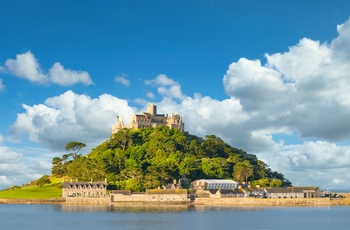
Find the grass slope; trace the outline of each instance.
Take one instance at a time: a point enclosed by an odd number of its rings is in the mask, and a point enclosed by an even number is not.
[[[50,178],[51,182],[50,184],[46,184],[42,187],[35,185],[26,186],[14,189],[8,189],[0,191],[0,198],[5,199],[47,199],[60,198],[62,194],[62,190],[61,186],[59,186],[61,183],[61,179],[57,178]]]

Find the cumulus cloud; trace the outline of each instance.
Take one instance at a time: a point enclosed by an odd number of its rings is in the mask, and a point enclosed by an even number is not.
[[[7,147],[2,145],[2,142],[0,142],[0,189],[5,189],[12,185],[20,185],[25,184],[33,180],[40,178],[44,174],[49,174],[51,166],[51,164],[49,168],[47,165],[49,163],[45,163],[45,160],[41,160],[41,157],[36,158],[35,160],[31,161],[25,158],[23,154],[16,151],[14,151]]]
[[[304,185],[316,185],[324,188],[347,187],[340,181],[348,181],[350,177],[348,174],[348,170],[350,166],[350,146],[341,146],[325,141],[307,141],[302,144],[294,145],[282,145],[276,146],[276,149],[272,151],[259,153],[258,157],[269,163],[271,167],[282,172],[293,182]]]
[[[121,75],[123,76],[116,76],[114,80],[116,80],[114,81],[122,84],[126,86],[129,86],[130,85],[130,81],[128,80],[126,75]]]
[[[49,81],[49,77],[44,74],[43,74],[38,62],[38,61],[30,51],[27,52],[23,54],[18,54],[17,53],[15,61],[14,59],[8,59],[5,63],[5,67],[7,68],[8,72],[18,77],[34,82],[43,84],[47,84]]]
[[[159,74],[155,79],[145,81],[145,84],[150,85],[156,86],[158,87],[157,89],[158,93],[164,97],[176,99],[180,100],[185,98],[181,91],[181,87],[179,83],[174,81],[174,80],[163,74]]]
[[[54,64],[50,69],[48,74],[45,74],[41,68],[38,61],[30,51],[28,51],[25,53],[16,55],[16,59],[9,59],[5,62],[5,66],[8,73],[12,74],[17,77],[25,79],[35,83],[42,84],[51,84],[49,83],[58,84],[64,86],[69,86],[74,84],[81,83],[85,85],[89,85],[93,84],[89,74],[85,71],[77,71],[69,69],[65,69],[59,62],[54,63]]]
[[[335,141],[347,140],[350,136],[350,125],[347,121],[347,117],[350,111],[350,100],[348,96],[348,90],[350,86],[349,64],[350,55],[343,55],[347,52],[350,41],[342,38],[350,35],[349,27],[350,21],[348,21],[338,27],[339,36],[329,44],[325,44],[305,38],[300,40],[298,44],[289,48],[288,52],[266,55],[267,62],[263,67],[258,59],[253,61],[241,58],[238,62],[231,64],[224,78],[224,85],[227,94],[239,100],[245,111],[250,112],[255,112],[259,118],[254,121],[263,126],[271,128],[272,125],[285,126],[296,131],[303,137],[315,137]],[[345,47],[339,49],[340,44]],[[269,121],[273,118],[273,124]]]
[[[68,86],[73,85],[77,83],[81,83],[85,85],[89,85],[93,84],[89,74],[85,71],[76,71],[68,69],[64,69],[64,67],[58,62],[56,62],[49,71],[49,75],[52,83],[57,84],[64,86]]]
[[[154,79],[150,80],[146,80],[145,83],[149,85],[157,85],[168,86],[177,85],[178,83],[174,81],[175,80],[169,78],[164,74],[160,74]]]
[[[71,141],[77,141],[85,143],[91,148],[95,146],[108,138],[111,133],[111,127],[114,123],[116,115],[120,114],[126,117],[126,123],[133,113],[133,109],[129,107],[126,100],[122,100],[107,94],[105,94],[93,99],[85,95],[78,95],[71,91],[68,91],[58,96],[49,98],[42,104],[35,105],[31,106],[27,105],[23,105],[25,112],[17,115],[17,119],[10,129],[11,138],[20,138],[23,134],[27,135],[30,140],[48,148],[58,150],[62,150],[67,143]]]

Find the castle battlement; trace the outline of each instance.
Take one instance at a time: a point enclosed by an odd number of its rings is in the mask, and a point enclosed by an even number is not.
[[[171,128],[175,128],[184,131],[184,124],[182,120],[182,116],[178,114],[171,113],[170,116],[162,114],[157,114],[157,107],[156,105],[152,103],[147,108],[147,112],[143,112],[142,110],[140,114],[133,114],[130,124],[126,126],[124,124],[123,118],[120,119],[118,115],[116,118],[116,125],[112,126],[112,134],[116,133],[120,130],[124,128],[133,129],[145,128],[150,127],[154,128],[163,126],[167,126]]]

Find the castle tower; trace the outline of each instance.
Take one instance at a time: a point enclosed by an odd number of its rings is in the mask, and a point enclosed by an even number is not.
[[[114,126],[112,126],[112,134],[117,132],[123,128],[124,128],[124,125],[123,118],[122,116],[120,120],[118,115],[117,117],[116,115],[116,125]]]
[[[157,114],[157,106],[153,103],[151,103],[147,108],[147,112],[151,114],[152,116],[156,116]]]

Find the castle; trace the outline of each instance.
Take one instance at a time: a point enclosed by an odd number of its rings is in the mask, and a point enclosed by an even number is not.
[[[132,119],[129,125],[125,126],[122,117],[120,120],[118,115],[116,118],[116,125],[112,127],[112,134],[116,133],[120,130],[124,128],[133,129],[145,128],[150,127],[154,128],[163,126],[167,126],[171,128],[175,128],[184,131],[184,124],[182,120],[182,116],[178,114],[171,113],[171,115],[170,116],[162,114],[157,114],[157,107],[156,105],[152,103],[147,108],[147,112],[145,112],[141,111],[141,114],[133,114]]]

